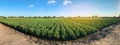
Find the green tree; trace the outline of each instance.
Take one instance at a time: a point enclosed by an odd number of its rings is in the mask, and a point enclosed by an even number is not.
[[[119,17],[120,19],[120,15],[119,13]]]
[[[56,16],[53,16],[53,18],[56,18]]]

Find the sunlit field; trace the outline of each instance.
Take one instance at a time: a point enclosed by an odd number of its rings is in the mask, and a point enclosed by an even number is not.
[[[65,40],[63,41],[68,40],[72,40],[77,39],[81,37],[85,37],[84,36],[92,34],[100,30],[101,29],[113,24],[118,23],[120,21],[119,18],[113,18],[111,17],[107,18],[109,17],[104,18],[100,17],[102,18],[98,17],[92,18],[91,17],[87,18],[79,18],[81,17],[77,18],[71,18],[73,17],[69,18],[71,17],[67,18],[2,18],[1,17],[0,22],[13,28],[26,34],[27,34],[38,37],[38,38],[42,38],[52,40]]]
[[[0,45],[120,45],[120,0],[0,0]]]

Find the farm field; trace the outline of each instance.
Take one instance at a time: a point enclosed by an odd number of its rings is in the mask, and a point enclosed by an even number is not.
[[[0,19],[0,22],[13,28],[18,30],[18,31],[22,32],[26,34],[32,35],[37,37],[51,40],[63,40],[61,41],[71,40],[78,39],[78,38],[86,36],[94,33],[100,30],[101,29],[113,24],[118,23],[120,21],[119,18],[8,18],[4,19]]]
[[[0,0],[0,45],[120,45],[120,0]]]

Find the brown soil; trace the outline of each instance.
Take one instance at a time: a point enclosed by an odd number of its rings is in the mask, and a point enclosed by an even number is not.
[[[36,38],[32,36],[26,35],[23,33],[17,31],[2,24],[0,24],[0,45],[120,45],[120,24],[110,26],[103,29],[91,35],[89,35],[85,37],[75,40],[69,41],[55,41],[42,39]]]
[[[35,43],[30,41],[29,40],[29,36],[25,35],[24,34],[17,31],[8,27],[3,25],[4,24],[0,24],[0,45],[35,45]]]

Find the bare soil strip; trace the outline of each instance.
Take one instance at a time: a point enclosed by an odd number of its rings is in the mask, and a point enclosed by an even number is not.
[[[37,38],[32,36],[26,35],[23,33],[17,31],[2,24],[0,24],[0,45],[120,45],[120,23],[116,25],[112,25],[101,30],[91,35],[89,35],[85,37],[78,39],[70,41],[56,41],[41,39]]]
[[[4,24],[0,24],[0,45],[35,45],[35,43],[30,41],[27,40],[29,40],[29,36],[25,35],[24,34],[17,31],[13,29],[3,25]]]

